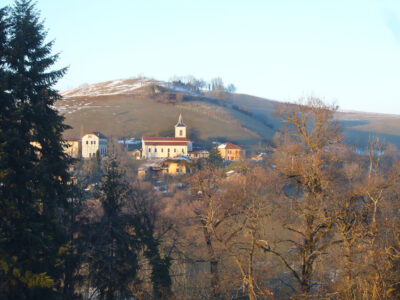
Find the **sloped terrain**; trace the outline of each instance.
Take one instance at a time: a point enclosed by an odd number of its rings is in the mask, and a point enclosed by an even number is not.
[[[228,98],[221,100],[215,99],[210,95],[205,95],[184,89],[171,86],[167,83],[149,79],[128,79],[126,80],[117,80],[83,86],[75,89],[62,92],[63,99],[57,102],[56,107],[66,118],[66,123],[73,127],[66,132],[66,136],[78,138],[88,131],[99,131],[108,136],[112,136],[116,138],[133,137],[140,139],[142,135],[173,135],[173,127],[177,120],[179,113],[183,114],[185,122],[188,126],[190,136],[198,144],[209,144],[214,140],[235,142],[253,149],[266,145],[280,127],[279,117],[274,114],[274,107],[277,102],[265,99],[242,94],[230,94]],[[380,135],[390,142],[400,147],[400,116],[354,112],[339,112],[337,117],[343,127],[348,141],[363,147],[371,135]]]

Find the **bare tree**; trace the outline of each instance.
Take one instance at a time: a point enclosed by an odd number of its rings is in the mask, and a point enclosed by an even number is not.
[[[209,167],[194,174],[190,181],[194,204],[193,209],[197,219],[201,225],[201,228],[203,235],[207,253],[208,259],[210,263],[210,272],[212,292],[214,298],[219,298],[219,285],[220,285],[218,268],[219,258],[216,252],[212,236],[212,228],[217,227],[222,220],[216,220],[215,214],[220,201],[219,200],[219,194],[221,175],[220,171],[213,167]],[[211,222],[216,223],[210,226]],[[220,218],[224,218],[223,214]]]
[[[271,171],[276,173],[281,179],[281,185],[277,190],[277,196],[282,197],[277,210],[281,210],[281,214],[275,212],[275,216],[280,219],[282,226],[287,232],[284,238],[275,240],[278,244],[284,243],[290,245],[289,251],[284,251],[287,247],[277,247],[267,239],[258,239],[257,244],[261,249],[278,257],[299,284],[302,295],[308,295],[311,291],[315,262],[332,246],[343,242],[343,240],[334,236],[332,232],[335,224],[334,212],[331,208],[332,197],[331,192],[340,182],[338,174],[344,147],[339,127],[332,117],[337,107],[325,105],[321,100],[310,97],[306,103],[283,105],[277,108],[285,125],[281,133],[276,139],[276,146],[271,163],[273,167]]]
[[[249,169],[243,168],[242,173],[227,179],[222,187],[223,190],[222,195],[223,200],[226,205],[224,222],[220,223],[211,221],[210,224],[213,235],[218,243],[225,253],[233,262],[239,272],[243,292],[247,294],[248,298],[252,300],[261,297],[263,298],[272,296],[272,292],[268,289],[261,286],[257,276],[256,263],[259,250],[256,244],[261,234],[264,221],[270,215],[270,207],[266,197],[268,197],[269,179],[263,168],[258,167]]]

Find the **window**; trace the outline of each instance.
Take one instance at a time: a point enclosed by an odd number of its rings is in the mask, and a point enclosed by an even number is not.
[[[157,149],[156,146],[154,152],[157,152]]]
[[[151,148],[148,148],[148,152],[150,153],[151,152]]]
[[[168,147],[168,152],[169,154],[170,150]]]
[[[174,152],[176,153],[176,148],[174,148]]]
[[[180,131],[180,136],[184,135],[183,134],[183,131],[181,129]]]
[[[182,153],[184,153],[184,148],[182,148]]]
[[[88,145],[88,141],[86,141],[87,146]]]
[[[93,144],[96,144],[96,141],[93,141]]]
[[[163,152],[163,148],[161,148],[161,152]]]

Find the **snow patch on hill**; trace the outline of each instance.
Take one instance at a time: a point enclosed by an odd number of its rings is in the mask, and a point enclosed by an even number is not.
[[[157,83],[157,82],[151,79],[143,78],[145,79],[135,79],[119,80],[115,80],[93,84],[86,85],[70,90],[64,91],[60,93],[63,98],[84,97],[103,96],[123,94],[131,94],[136,90],[149,85]]]

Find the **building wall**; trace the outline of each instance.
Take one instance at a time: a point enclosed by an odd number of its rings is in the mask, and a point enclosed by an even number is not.
[[[187,173],[187,169],[186,165],[182,164],[178,162],[169,162],[165,164],[166,168],[166,173],[173,176],[176,175],[185,174]]]
[[[145,158],[162,158],[175,157],[188,154],[188,145],[182,146],[165,145],[159,146],[161,145],[153,146],[148,146],[144,141],[143,146],[143,151],[142,156]],[[169,153],[168,151],[169,148]]]
[[[180,126],[175,126],[175,137],[186,137],[186,127]]]
[[[64,150],[65,153],[74,158],[78,158],[80,153],[80,141],[66,141],[66,143],[63,150]]]
[[[237,160],[241,159],[241,149],[231,149],[219,148],[218,150],[221,156],[224,160]]]
[[[82,157],[84,158],[88,158],[95,157],[97,152],[98,151],[100,152],[99,153],[102,157],[107,155],[107,141],[106,139],[102,139],[97,136],[94,134],[88,134],[82,137]]]
[[[227,156],[226,160],[239,160],[241,157],[241,150],[239,149],[226,149],[226,158]]]
[[[224,148],[218,148],[219,153],[221,157],[225,160],[226,160],[226,149]]]
[[[204,158],[208,158],[209,156],[209,152],[207,151],[194,151],[196,152],[191,152],[190,151],[189,156],[195,159]]]

